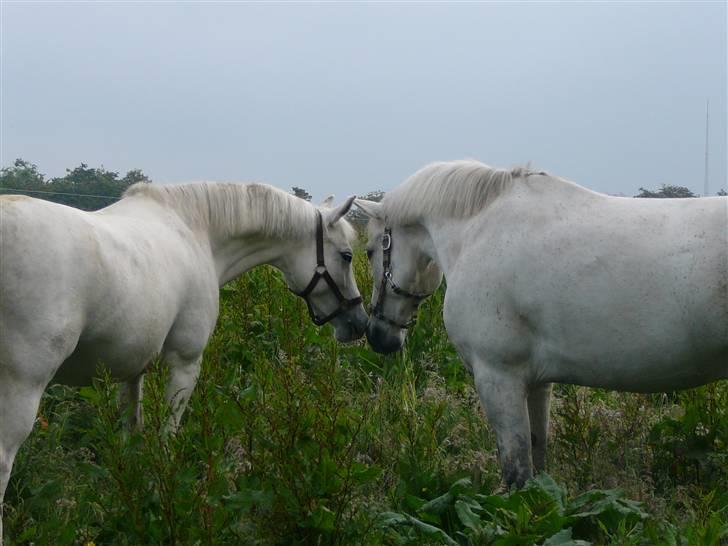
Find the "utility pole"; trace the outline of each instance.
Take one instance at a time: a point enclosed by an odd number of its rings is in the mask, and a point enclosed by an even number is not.
[[[704,176],[704,192],[703,196],[705,197],[709,196],[709,138],[709,98],[706,101],[706,114],[705,137],[705,153]]]

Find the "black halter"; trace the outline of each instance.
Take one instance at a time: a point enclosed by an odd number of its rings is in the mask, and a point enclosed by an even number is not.
[[[361,303],[361,297],[357,297],[352,299],[348,299],[343,295],[330,275],[326,267],[324,257],[323,226],[323,221],[321,212],[317,210],[316,239],[316,243],[317,265],[311,280],[303,291],[294,293],[303,298],[307,305],[311,320],[318,326],[325,324],[344,312]],[[338,307],[331,313],[323,317],[318,317],[310,300],[309,296],[316,286],[322,277],[338,301]]]
[[[376,318],[393,326],[403,329],[407,329],[414,325],[416,317],[415,316],[405,324],[401,324],[383,315],[383,309],[385,298],[386,288],[388,284],[394,294],[416,300],[417,306],[426,298],[432,294],[411,293],[403,289],[396,284],[393,279],[391,267],[392,231],[390,227],[385,227],[382,243],[383,255],[383,274],[376,303],[372,311],[372,315]]]

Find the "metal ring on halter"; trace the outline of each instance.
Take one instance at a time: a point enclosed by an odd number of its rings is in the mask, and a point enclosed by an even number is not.
[[[323,227],[323,219],[320,211],[316,210],[317,221],[316,228],[316,242],[317,264],[310,282],[303,291],[294,293],[303,298],[306,303],[312,322],[319,326],[323,325],[362,302],[362,298],[359,296],[348,300],[341,292],[326,268],[324,256]],[[338,307],[331,313],[322,317],[318,316],[309,297],[312,292],[322,277],[338,301]]]
[[[432,294],[411,293],[399,287],[394,281],[391,266],[392,233],[391,228],[385,227],[384,234],[382,238],[383,260],[383,275],[376,304],[370,313],[379,320],[401,329],[407,329],[415,325],[416,315],[413,315],[412,319],[404,324],[399,323],[383,315],[383,309],[387,284],[391,287],[392,292],[398,295],[411,299],[418,300],[416,304],[418,306],[420,302]]]

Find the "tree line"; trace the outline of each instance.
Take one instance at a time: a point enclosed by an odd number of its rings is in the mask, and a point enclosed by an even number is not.
[[[96,210],[107,206],[120,198],[125,190],[134,183],[141,182],[148,183],[152,181],[139,169],[131,169],[122,177],[116,172],[107,170],[102,167],[92,168],[83,163],[72,169],[67,169],[64,177],[46,178],[38,169],[37,165],[22,159],[16,159],[12,166],[0,169],[0,194],[22,194],[55,202],[85,210]]]
[[[109,205],[119,198],[130,185],[139,182],[149,183],[152,181],[139,169],[129,170],[123,177],[117,172],[107,170],[103,167],[93,168],[84,163],[72,169],[67,169],[64,177],[46,178],[38,169],[37,165],[22,159],[16,159],[12,166],[0,169],[0,194],[23,194],[48,200],[86,210],[96,210]],[[688,198],[699,197],[686,187],[664,184],[655,191],[640,187],[636,198]],[[308,201],[312,199],[311,194],[303,188],[294,186],[291,190],[291,194]],[[384,196],[384,192],[379,190],[359,196],[367,200],[380,201]],[[358,224],[366,223],[366,218],[359,210],[351,210],[350,219]],[[725,189],[721,189],[716,195],[728,195]]]
[[[642,198],[689,198],[700,197],[699,195],[695,194],[686,187],[674,185],[668,185],[662,184],[658,190],[654,191],[649,190],[643,187],[639,187],[639,193],[633,197]],[[728,196],[728,192],[722,188],[715,194],[718,196]]]

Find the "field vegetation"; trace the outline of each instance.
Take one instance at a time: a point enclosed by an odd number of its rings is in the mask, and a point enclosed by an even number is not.
[[[678,393],[639,395],[565,386],[555,387],[548,475],[541,475],[521,491],[508,493],[500,484],[494,438],[484,419],[472,381],[449,342],[441,320],[443,289],[423,306],[403,354],[378,356],[362,342],[346,346],[335,343],[330,329],[312,326],[302,302],[290,295],[277,271],[262,266],[222,289],[220,322],[205,355],[202,374],[179,433],[168,437],[162,432],[167,413],[163,400],[164,367],[153,365],[146,378],[144,402],[145,422],[142,432],[126,433],[115,384],[104,377],[88,388],[51,387],[44,398],[35,429],[20,451],[6,497],[5,520],[7,544],[186,544],[443,544],[484,545],[649,544],[720,545],[728,541],[728,384],[724,382]],[[362,252],[355,257],[357,277],[365,299],[371,279]]]

